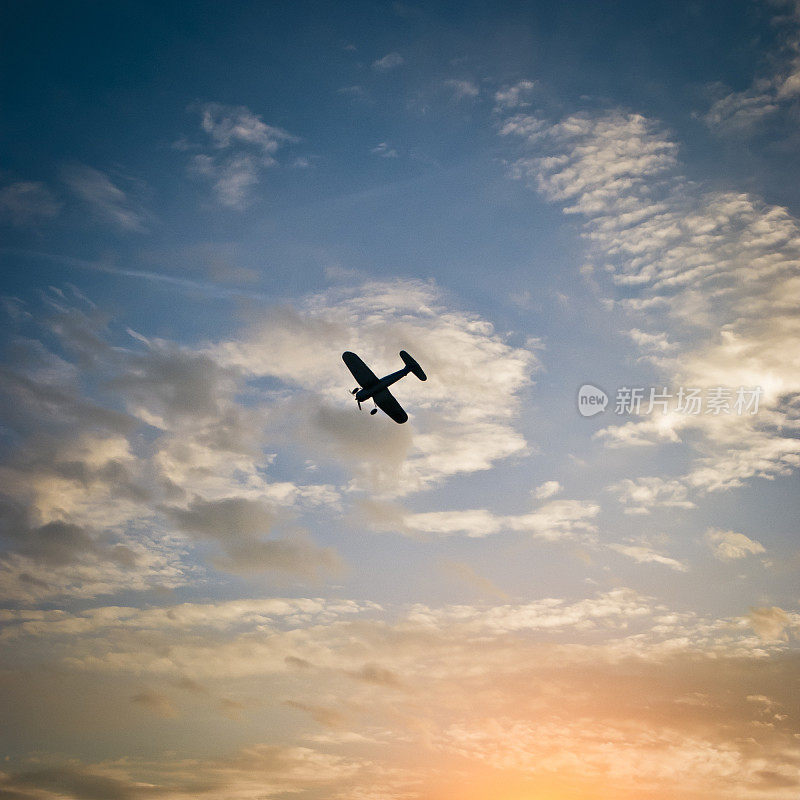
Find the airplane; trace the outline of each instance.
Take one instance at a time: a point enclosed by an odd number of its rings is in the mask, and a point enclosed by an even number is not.
[[[350,394],[354,395],[360,411],[362,403],[371,398],[377,407],[369,411],[371,415],[377,414],[378,407],[397,423],[401,424],[407,421],[408,415],[387,388],[411,372],[421,381],[427,381],[427,376],[415,359],[402,349],[399,354],[405,365],[403,368],[380,379],[374,374],[358,355],[348,350],[342,354],[343,361],[359,384]]]

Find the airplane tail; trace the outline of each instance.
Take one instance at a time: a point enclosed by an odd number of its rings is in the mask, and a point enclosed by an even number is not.
[[[410,371],[421,381],[427,381],[427,376],[414,358],[410,354],[403,350],[401,350],[399,354],[401,358]]]

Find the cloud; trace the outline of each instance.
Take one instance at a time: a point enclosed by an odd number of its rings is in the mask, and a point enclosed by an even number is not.
[[[667,353],[676,349],[676,345],[669,341],[666,333],[662,332],[656,333],[649,333],[635,328],[626,332],[630,337],[642,350],[657,353]]]
[[[381,142],[370,150],[371,153],[385,158],[397,158],[398,156],[396,149],[392,148],[387,142]]]
[[[589,598],[571,603],[555,598],[546,598],[528,603],[502,605],[485,608],[466,606],[446,606],[434,609],[420,604],[413,606],[409,613],[409,620],[424,628],[440,628],[447,631],[447,635],[500,636],[513,632],[540,630],[556,630],[573,629],[577,631],[587,631],[606,624],[626,628],[629,620],[645,618],[652,612],[649,602],[629,589],[618,589]]]
[[[167,429],[190,417],[200,420],[219,420],[229,410],[228,399],[235,390],[237,383],[237,374],[223,368],[206,354],[179,348],[164,342],[152,342],[145,340],[146,351],[132,353],[127,357],[125,373],[114,378],[110,385],[124,396],[131,414],[156,427]]]
[[[230,497],[212,501],[196,498],[185,508],[173,507],[164,509],[169,517],[181,529],[215,541],[223,547],[226,557],[215,562],[221,567],[238,572],[249,572],[273,569],[306,577],[315,577],[318,572],[335,570],[341,565],[334,551],[317,547],[297,532],[292,539],[270,539],[264,538],[278,522],[280,516],[262,502],[241,497]]]
[[[762,544],[749,538],[743,534],[728,530],[709,528],[705,534],[705,538],[715,557],[721,560],[735,560],[747,557],[748,555],[764,553],[765,549]]]
[[[201,117],[201,129],[210,141],[212,149],[192,156],[189,168],[190,173],[211,181],[218,202],[225,207],[240,210],[246,208],[252,200],[254,186],[258,185],[265,170],[277,165],[276,153],[282,146],[299,141],[296,137],[280,128],[265,124],[261,117],[244,106],[228,106],[218,103],[206,103],[198,107]]]
[[[608,487],[611,492],[615,493],[627,514],[649,514],[652,508],[672,508],[689,509],[695,507],[695,503],[688,499],[688,489],[681,481],[665,479],[654,477],[643,477],[635,479],[625,479]]]
[[[248,154],[235,155],[221,161],[205,154],[199,154],[194,157],[189,170],[194,174],[213,181],[213,188],[219,203],[224,206],[235,209],[245,208],[251,200],[251,188],[259,183],[261,171],[264,165]]]
[[[361,506],[367,517],[378,529],[394,530],[408,534],[420,534],[438,536],[464,535],[471,538],[480,538],[505,532],[528,532],[539,538],[552,541],[577,536],[591,536],[596,530],[594,519],[601,507],[590,502],[571,500],[551,501],[526,514],[514,515],[497,514],[486,509],[475,509],[410,513],[394,504],[388,504],[366,500]]]
[[[301,531],[286,529],[282,538],[269,538],[270,524],[257,532],[242,526],[249,517],[287,527],[293,508],[335,503],[338,495],[332,487],[311,488],[265,478],[262,465],[270,460],[262,451],[263,409],[238,402],[244,384],[239,372],[223,367],[207,354],[136,335],[131,349],[109,345],[108,317],[94,308],[82,312],[59,292],[49,314],[37,316],[41,339],[17,338],[7,352],[14,364],[5,367],[0,396],[5,423],[15,437],[0,468],[3,486],[3,537],[6,548],[0,561],[0,593],[15,600],[64,595],[91,597],[124,589],[140,591],[184,584],[207,546],[189,556],[185,547],[211,538],[220,548],[209,555],[218,567],[239,572],[266,569],[310,579],[339,565],[331,549],[319,548]],[[267,520],[269,504],[279,504],[286,513]],[[214,531],[203,527],[202,519],[223,528],[215,540]],[[140,432],[149,425],[148,446],[141,448]],[[56,355],[43,343],[54,339],[61,355]],[[102,386],[102,392],[87,392],[85,386]]]
[[[620,109],[595,113],[577,113],[555,123],[530,115],[517,114],[500,121],[500,134],[522,140],[524,153],[511,163],[511,176],[529,181],[546,199],[563,204],[564,213],[582,216],[588,253],[609,277],[617,306],[648,326],[635,328],[634,340],[659,370],[658,386],[703,388],[762,389],[758,414],[655,414],[601,430],[595,436],[613,445],[682,443],[697,454],[690,470],[682,476],[632,478],[612,486],[632,513],[645,513],[650,502],[669,507],[691,507],[694,496],[739,486],[752,477],[790,474],[800,463],[800,419],[794,399],[800,394],[800,365],[792,355],[800,352],[800,320],[794,300],[799,288],[800,223],[788,210],[743,193],[708,190],[680,174],[676,144],[658,122]]]
[[[348,97],[354,100],[360,100],[366,98],[366,93],[362,86],[358,85],[346,85],[348,86],[343,86],[336,90],[338,94]]]
[[[130,701],[134,704],[139,705],[153,712],[158,716],[166,718],[173,718],[179,715],[171,700],[164,694],[149,690],[145,690],[132,696]]]
[[[534,498],[540,500],[546,499],[559,493],[563,488],[559,482],[554,480],[547,481],[542,484],[533,491]]]
[[[434,284],[390,281],[340,287],[281,308],[258,312],[233,338],[186,347],[128,330],[127,335],[103,312],[60,291],[47,298],[48,313],[27,321],[29,336],[16,338],[0,393],[5,422],[13,437],[0,472],[7,509],[6,550],[0,562],[0,593],[16,600],[62,596],[91,597],[123,590],[154,591],[184,585],[211,568],[239,574],[261,570],[314,581],[340,564],[332,549],[320,547],[294,522],[302,515],[327,509],[341,515],[366,490],[388,498],[423,490],[459,474],[489,469],[500,459],[524,455],[528,446],[516,427],[520,398],[539,362],[534,352],[510,346],[485,319],[450,307]],[[407,426],[359,415],[342,390],[353,381],[341,361],[341,351],[355,347],[379,370],[392,371],[401,347],[415,353],[432,376],[425,385],[406,382],[395,390],[413,417]],[[582,525],[579,510],[564,509],[553,518],[536,515],[518,525],[562,536]],[[276,480],[270,465],[279,453],[313,463],[334,481],[309,483],[306,469]],[[488,368],[507,401],[498,407],[482,390]],[[376,425],[382,430],[383,447],[373,447]]]
[[[318,723],[324,727],[339,728],[343,727],[346,720],[345,715],[333,708],[322,706],[309,704],[298,701],[286,700],[283,705],[306,712]]]
[[[3,791],[59,792],[67,797],[89,796],[90,780],[113,777],[119,784],[97,785],[97,797],[114,797],[114,791],[169,800],[207,796],[243,797],[304,791],[313,798],[399,796],[411,791],[437,799],[453,796],[453,781],[474,767],[466,783],[486,782],[488,792],[502,790],[518,771],[528,785],[596,786],[600,777],[615,797],[636,796],[645,782],[654,798],[666,800],[690,789],[698,797],[719,797],[731,787],[744,799],[765,786],[763,771],[790,778],[798,773],[791,756],[798,727],[792,713],[797,659],[784,638],[800,616],[780,609],[754,609],[751,620],[719,619],[672,608],[628,588],[618,587],[583,598],[547,596],[519,602],[376,607],[375,603],[302,597],[252,599],[133,608],[114,605],[77,610],[15,609],[0,613],[6,645],[12,639],[25,671],[6,668],[1,695],[33,693],[44,701],[53,735],[80,726],[80,708],[99,696],[119,710],[105,724],[91,711],[91,725],[106,724],[160,736],[149,715],[171,713],[170,697],[148,687],[187,679],[208,689],[181,695],[180,715],[169,719],[170,730],[197,730],[211,710],[220,714],[219,697],[236,697],[234,712],[265,702],[279,732],[270,746],[254,743],[225,756],[206,749],[200,757],[170,754],[86,764],[71,760],[68,773],[9,767],[0,778]],[[52,664],[59,665],[58,691],[52,685]],[[446,791],[436,782],[443,771],[449,776]]]
[[[294,388],[293,402],[274,406],[273,424],[309,450],[327,452],[352,462],[358,488],[404,493],[420,490],[453,475],[489,469],[496,460],[525,453],[527,444],[513,426],[522,393],[530,384],[530,376],[539,366],[534,351],[509,346],[485,319],[448,306],[437,286],[414,281],[366,282],[355,287],[340,287],[305,299],[297,308],[278,309],[269,315],[259,314],[249,330],[236,340],[218,343],[207,351],[221,365],[255,378],[269,375]],[[373,431],[348,405],[341,386],[351,387],[353,380],[340,360],[343,350],[356,350],[376,372],[384,374],[394,369],[401,347],[412,353],[428,372],[429,380],[424,384],[398,383],[396,394],[412,416],[411,423],[401,428],[378,417],[373,422],[383,426],[384,447],[377,451],[372,444]],[[485,373],[491,368],[495,390],[507,399],[501,406],[485,393]]]
[[[143,764],[109,764],[83,765],[76,762],[0,775],[0,790],[6,798],[17,800],[48,800],[56,796],[76,800],[190,800],[197,797],[216,797],[222,792],[227,797],[242,800],[249,797],[270,797],[301,792],[314,797],[349,786],[357,778],[363,781],[368,763],[302,747],[286,747],[257,743],[229,757],[199,762],[193,759],[179,760],[164,766],[153,782],[137,780],[134,774]]]
[[[137,209],[129,197],[103,172],[82,164],[64,166],[61,171],[61,177],[73,194],[86,204],[99,220],[110,223],[124,230],[139,232],[145,231],[144,213]]]
[[[0,188],[0,223],[6,222],[18,227],[36,226],[59,215],[62,205],[43,183],[27,181],[14,183]]]
[[[27,771],[10,776],[3,775],[5,786],[2,791],[12,800],[43,800],[54,795],[64,796],[78,800],[135,800],[153,794],[144,787],[135,782],[104,774],[100,770],[86,769],[73,765],[65,765]]]
[[[646,180],[675,167],[677,146],[663,136],[656,125],[641,115],[611,112],[597,116],[577,114],[553,125],[533,116],[517,115],[506,119],[501,126],[499,134],[522,136],[531,144],[553,142],[559,150],[559,154],[532,159],[522,158],[514,163],[512,175],[516,177],[530,177],[548,200],[574,202],[564,208],[565,213],[598,214],[618,205],[645,187]],[[643,214],[649,210],[646,206],[639,211]],[[623,224],[630,222],[627,218],[619,221]]]
[[[478,86],[474,82],[467,80],[448,79],[443,82],[444,87],[451,92],[455,101],[460,101],[464,99],[469,99],[478,97],[480,93]]]
[[[795,107],[797,98],[800,94],[800,12],[796,4],[790,7],[789,12],[777,15],[773,20],[773,25],[779,29],[778,37],[780,45],[779,51],[771,55],[770,61],[771,69],[770,74],[754,78],[750,86],[740,91],[732,91],[717,83],[708,88],[717,96],[707,112],[700,117],[714,133],[721,135],[748,135],[753,133],[770,117],[787,108]]]
[[[771,607],[759,607],[751,609],[746,619],[758,636],[767,641],[782,640],[788,640],[786,630],[792,623],[790,616],[781,608],[773,606]]]
[[[717,133],[730,134],[739,134],[750,133],[767,118],[780,109],[779,98],[776,88],[771,80],[759,80],[750,88],[740,92],[732,92],[716,100],[702,118],[706,125]]]
[[[613,550],[639,563],[655,563],[667,566],[677,571],[685,572],[689,569],[685,564],[677,560],[659,553],[654,550],[648,545],[638,543],[626,544],[613,543],[608,545],[609,549]]]
[[[374,61],[372,65],[373,70],[380,72],[386,72],[396,68],[405,63],[404,59],[398,52],[391,52],[381,58]]]
[[[378,686],[392,688],[401,688],[403,684],[399,677],[391,670],[373,663],[368,663],[363,665],[360,669],[347,673],[352,677],[359,681]]]
[[[279,128],[265,124],[259,115],[254,114],[246,106],[228,106],[217,103],[207,103],[200,107],[202,130],[209,135],[217,149],[227,149],[235,145],[251,145],[267,159],[273,155],[284,142],[296,141],[295,137]]]
[[[530,97],[537,86],[537,82],[528,80],[522,80],[514,84],[503,88],[497,91],[494,96],[495,104],[495,109],[498,113],[513,109],[526,107],[530,105]]]

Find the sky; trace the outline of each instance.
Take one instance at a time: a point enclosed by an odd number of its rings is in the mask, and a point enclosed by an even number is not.
[[[10,800],[687,800],[795,800],[800,786],[800,560],[797,486],[800,449],[800,4],[775,0],[614,2],[70,3],[5,1],[0,41],[0,689],[3,711],[0,797]],[[401,368],[399,350],[411,352],[429,376],[424,384],[411,375],[392,388],[409,423],[357,410],[341,352],[355,350],[380,376]]]

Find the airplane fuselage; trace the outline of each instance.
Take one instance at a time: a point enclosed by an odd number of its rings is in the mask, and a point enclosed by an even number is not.
[[[375,384],[367,388],[361,388],[355,395],[357,402],[362,403],[379,393],[410,373],[411,369],[407,366],[402,369],[388,375],[381,379]]]

